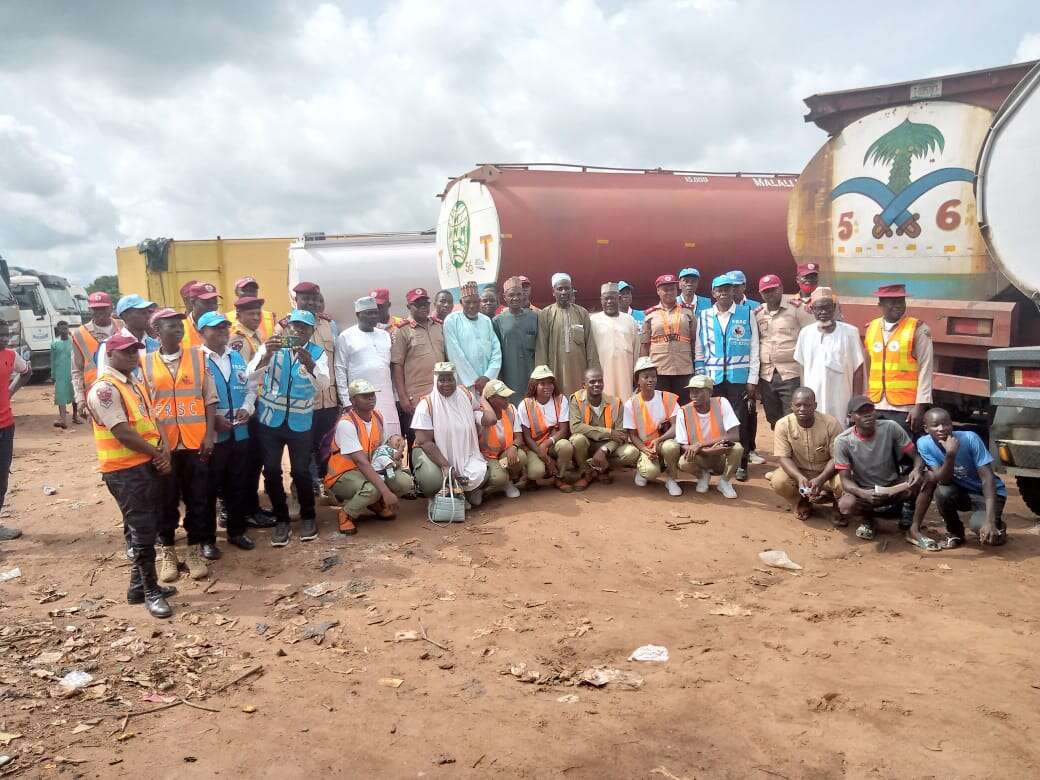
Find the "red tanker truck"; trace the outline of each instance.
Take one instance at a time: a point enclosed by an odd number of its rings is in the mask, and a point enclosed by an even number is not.
[[[786,173],[712,173],[650,169],[597,168],[593,166],[486,164],[449,181],[443,194],[436,239],[437,267],[441,286],[456,291],[466,281],[499,286],[512,275],[526,275],[532,280],[535,303],[551,302],[550,276],[559,270],[571,274],[581,304],[598,308],[601,282],[625,280],[635,287],[635,306],[642,307],[657,301],[654,278],[692,265],[702,272],[702,292],[708,289],[712,276],[740,267],[752,281],[768,273],[779,273],[793,289],[794,264],[786,240],[788,196],[798,177]]]
[[[935,399],[964,418],[989,416],[990,389],[986,355],[989,349],[1040,344],[1040,317],[1034,304],[1014,286],[991,259],[979,225],[975,193],[977,161],[998,109],[1035,62],[948,76],[811,96],[805,100],[811,112],[805,117],[831,136],[803,170],[790,194],[787,238],[797,262],[815,261],[821,266],[821,282],[838,290],[845,319],[862,328],[879,314],[873,291],[882,283],[905,283],[910,313],[931,325],[936,353]],[[1035,156],[1020,163],[1039,175]]]

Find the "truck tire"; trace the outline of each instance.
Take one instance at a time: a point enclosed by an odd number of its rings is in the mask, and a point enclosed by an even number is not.
[[[1040,515],[1040,478],[1032,477],[1024,477],[1018,476],[1016,480],[1020,493],[1027,507],[1036,515]]]

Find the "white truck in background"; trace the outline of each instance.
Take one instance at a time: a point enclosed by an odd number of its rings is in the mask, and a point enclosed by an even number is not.
[[[995,116],[979,157],[976,182],[979,225],[992,260],[1023,295],[1040,309],[1040,223],[1034,214],[1040,192],[1040,68],[1036,67],[1016,86]],[[996,471],[1015,478],[1024,501],[1032,512],[1040,515],[1040,348],[1035,333],[1028,333],[1024,345],[988,351],[991,408],[990,445]]]
[[[3,345],[16,351],[28,362],[31,358],[31,354],[23,335],[19,305],[9,286],[10,278],[6,261],[0,255],[0,318],[6,326],[6,339]],[[9,386],[9,392],[12,396],[18,389],[28,381],[29,376],[22,374],[12,374]]]
[[[31,353],[30,359],[34,379],[47,378],[50,373],[50,346],[55,336],[55,327],[59,321],[66,321],[71,329],[81,324],[81,317],[67,280],[62,277],[38,272],[31,269],[12,267],[10,288],[18,303],[23,335]]]

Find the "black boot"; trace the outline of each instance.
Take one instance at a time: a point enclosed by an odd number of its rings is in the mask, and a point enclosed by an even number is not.
[[[135,547],[135,562],[140,574],[145,604],[146,608],[153,617],[160,618],[169,618],[172,614],[172,610],[166,600],[164,589],[159,586],[157,572],[155,566],[155,546],[148,545],[147,547]]]
[[[131,575],[130,584],[127,591],[127,604],[141,604],[145,602],[145,595],[139,569],[136,564],[131,566]],[[160,586],[160,590],[164,598],[168,598],[177,592],[176,587],[170,587]]]

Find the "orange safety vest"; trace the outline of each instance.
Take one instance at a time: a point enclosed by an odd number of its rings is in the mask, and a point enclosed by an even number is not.
[[[256,331],[260,338],[261,343],[266,341],[273,335],[277,320],[273,312],[266,310],[261,310],[261,321]],[[233,328],[238,322],[236,309],[232,309],[224,314]]]
[[[673,309],[674,315],[660,307],[653,307],[652,313],[660,312],[663,316],[662,332],[655,335],[651,324],[651,343],[665,343],[676,341],[683,343],[690,343],[691,339],[689,335],[682,335],[683,314],[685,310],[684,306],[677,303]]]
[[[85,325],[81,325],[70,333],[73,345],[80,354],[83,361],[83,375],[85,391],[89,389],[96,380],[98,372],[96,359],[100,343],[94,335]]]
[[[126,413],[129,425],[152,446],[159,448],[162,441],[159,431],[150,411],[150,400],[146,387],[137,383],[129,384],[106,372],[105,378],[117,389]],[[112,433],[108,428],[100,424],[96,419],[92,419],[93,430],[98,459],[101,473],[106,473],[128,469],[153,460],[150,456],[125,447]]]
[[[181,344],[182,351],[186,352],[189,348],[202,346],[203,342],[201,335],[189,315],[184,321],[184,333]]]
[[[885,398],[894,406],[908,406],[916,403],[918,384],[918,362],[912,353],[914,339],[919,322],[915,317],[905,317],[893,330],[886,344],[884,339],[883,318],[876,319],[868,325],[865,338],[865,346],[871,361],[868,382],[868,396],[875,404]]]
[[[643,444],[648,445],[656,437],[659,423],[655,422],[649,410],[649,406],[644,400],[640,392],[636,392],[632,398],[638,402],[643,431]],[[679,398],[676,394],[665,391],[659,391],[662,395],[662,402],[665,413],[663,422],[670,419]],[[637,420],[637,432],[639,426]]]
[[[162,428],[169,447],[173,451],[181,441],[186,449],[200,449],[207,430],[204,391],[206,371],[200,348],[183,349],[175,378],[158,351],[145,358],[144,373],[152,401],[154,417]]]
[[[384,420],[379,411],[373,409],[371,424],[366,424],[354,410],[350,408],[340,417],[341,421],[349,421],[356,427],[362,450],[371,458],[373,451],[379,447],[382,440],[384,425]],[[356,462],[350,457],[341,452],[337,442],[333,439],[326,475],[324,481],[326,488],[331,489],[338,479],[344,474],[357,468]]]
[[[682,407],[688,444],[696,442],[700,444],[721,439],[724,432],[722,420],[723,416],[720,398],[714,397],[710,398],[709,418],[709,435],[703,438],[699,421],[699,413],[692,402]]]
[[[551,427],[548,425],[540,404],[532,396],[523,399],[527,412],[532,438],[539,444],[543,443],[560,425],[561,401],[562,396],[558,395],[553,398],[556,413],[557,423]]]
[[[514,444],[514,428],[507,409],[501,413],[501,420],[503,427],[503,436],[499,437],[497,426],[493,426],[488,430],[486,443],[481,450],[486,459],[499,459],[505,451]]]

